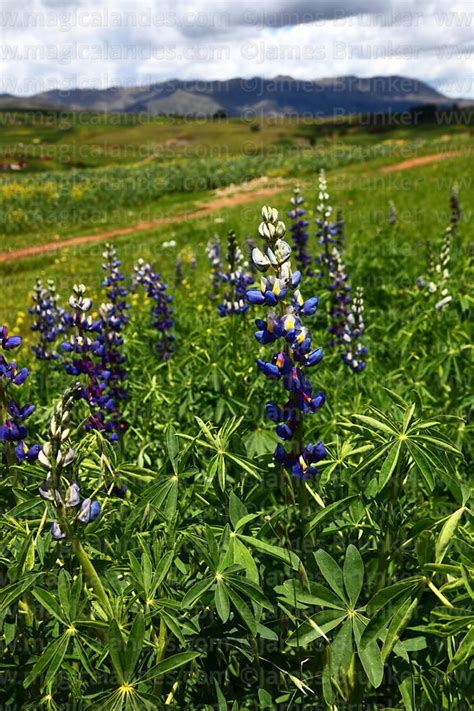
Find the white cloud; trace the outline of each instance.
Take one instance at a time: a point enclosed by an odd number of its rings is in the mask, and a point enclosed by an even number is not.
[[[0,52],[1,91],[24,96],[53,88],[96,87],[142,84],[172,78],[195,79],[220,79],[283,74],[305,79],[348,74],[363,76],[401,74],[422,79],[451,96],[474,96],[474,89],[470,65],[474,16],[470,2],[438,0],[420,3],[418,8],[406,0],[260,0],[258,5],[252,0],[136,0],[5,0],[0,14],[5,35]]]

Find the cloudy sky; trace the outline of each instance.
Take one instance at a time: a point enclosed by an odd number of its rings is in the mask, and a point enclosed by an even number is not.
[[[306,80],[350,74],[365,76],[397,74],[425,80],[450,97],[474,97],[474,81],[472,68],[474,13],[472,0],[343,0],[161,0],[3,0],[0,12],[2,35],[0,51],[0,92],[27,95],[56,88],[124,86],[149,83],[172,78],[191,79],[223,79],[237,77],[288,75]]]

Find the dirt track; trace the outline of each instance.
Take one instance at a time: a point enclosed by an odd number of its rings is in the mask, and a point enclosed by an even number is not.
[[[457,155],[457,151],[450,151],[408,159],[399,163],[394,164],[381,167],[379,172],[385,173],[389,173],[413,168],[452,157]]]
[[[224,194],[213,199],[201,207],[191,211],[147,222],[140,222],[128,227],[90,235],[84,235],[39,245],[13,250],[9,252],[0,253],[0,263],[10,262],[20,259],[36,256],[64,248],[76,246],[92,242],[106,240],[118,236],[146,231],[160,226],[179,222],[185,219],[198,218],[212,213],[222,208],[229,208],[282,192],[283,187],[270,187],[251,191],[244,186],[239,186],[236,193],[229,195]],[[457,155],[457,151],[449,151],[413,158],[394,164],[381,167],[378,172],[389,173],[409,169],[445,159]],[[254,181],[258,184],[261,180]],[[252,186],[251,182],[246,186]]]
[[[90,235],[84,235],[39,245],[17,249],[9,252],[0,253],[0,263],[9,262],[42,254],[64,248],[76,246],[92,242],[106,240],[117,236],[146,231],[160,226],[179,222],[183,220],[201,217],[212,213],[220,209],[237,206],[261,198],[273,195],[282,191],[281,187],[267,188],[252,192],[240,193],[229,196],[215,198],[201,207],[191,211],[157,219],[153,221],[136,223],[132,226]]]

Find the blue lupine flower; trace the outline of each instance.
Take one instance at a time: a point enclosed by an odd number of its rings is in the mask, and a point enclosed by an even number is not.
[[[37,359],[47,361],[59,359],[59,355],[54,348],[54,344],[57,339],[59,334],[64,333],[66,325],[66,317],[65,310],[58,306],[59,297],[53,280],[48,280],[46,288],[44,287],[41,280],[37,278],[33,292],[33,299],[34,305],[28,310],[35,318],[34,322],[31,327],[31,330],[38,333],[39,337],[39,342],[32,347]]]
[[[104,415],[100,410],[108,399],[106,392],[107,384],[111,374],[107,364],[101,357],[105,335],[103,331],[103,318],[93,319],[91,315],[87,315],[92,306],[92,300],[85,296],[87,288],[83,285],[74,285],[69,301],[72,311],[66,318],[70,334],[69,340],[61,342],[61,351],[70,357],[62,359],[67,374],[74,376],[84,376],[85,380],[81,393],[92,409],[92,414],[86,422],[86,429],[105,429]]]
[[[318,304],[317,296],[304,300],[298,288],[301,278],[301,271],[293,272],[290,263],[291,249],[283,239],[286,227],[278,218],[278,211],[266,206],[262,211],[263,221],[258,230],[264,241],[264,250],[254,249],[253,258],[259,271],[273,271],[273,275],[263,277],[260,290],[248,290],[247,295],[251,303],[279,306],[280,316],[271,310],[264,319],[256,319],[257,331],[255,335],[258,342],[264,345],[281,340],[283,344],[281,349],[274,353],[271,363],[257,358],[257,366],[269,379],[280,380],[288,395],[288,400],[282,408],[274,402],[267,403],[266,412],[269,419],[276,424],[275,432],[288,446],[288,450],[280,443],[275,450],[275,458],[287,468],[295,477],[306,478],[313,476],[316,470],[314,465],[327,455],[322,443],[305,445],[303,441],[303,414],[312,414],[324,404],[324,393],[313,394],[312,383],[305,377],[304,368],[318,364],[322,357],[322,348],[312,348],[311,334],[301,321],[301,317],[314,314]]]
[[[81,496],[79,482],[74,474],[72,465],[75,459],[75,453],[68,443],[70,428],[69,422],[72,409],[75,401],[82,396],[83,388],[78,382],[65,391],[59,404],[54,408],[50,423],[49,434],[49,440],[43,444],[38,456],[38,461],[47,471],[46,477],[39,487],[39,493],[59,514],[58,519],[63,522],[66,516],[70,528],[74,529],[78,522],[88,523],[96,518],[100,513],[100,503],[87,498],[81,503]],[[67,537],[56,520],[51,527],[51,534],[55,540],[61,540]]]
[[[294,194],[290,201],[292,207],[291,211],[287,212],[287,216],[293,221],[289,229],[292,237],[294,246],[293,255],[298,266],[304,276],[312,276],[314,272],[311,268],[313,259],[311,254],[307,250],[307,245],[310,233],[306,230],[310,223],[304,217],[306,211],[303,206],[305,198],[301,197],[301,189],[297,186],[294,190]]]
[[[226,289],[224,294],[223,303],[219,303],[217,309],[220,316],[243,314],[248,310],[247,291],[248,286],[253,283],[253,276],[250,274],[246,274],[242,267],[243,255],[237,244],[236,239],[235,232],[230,231],[228,238],[228,246],[227,257],[228,271],[224,273],[220,272],[220,280],[226,284]]]
[[[55,521],[54,521],[51,526],[50,532],[54,540],[60,540],[65,539],[66,535],[60,528],[57,522]]]
[[[121,415],[121,403],[127,397],[128,391],[124,385],[127,375],[124,365],[125,357],[122,351],[123,341],[122,332],[128,323],[129,319],[127,312],[130,307],[126,300],[129,292],[123,285],[125,278],[120,269],[121,263],[117,257],[117,253],[113,245],[107,244],[103,254],[104,260],[102,267],[106,273],[105,278],[102,283],[107,289],[106,294],[109,300],[99,308],[99,316],[101,324],[94,348],[94,353],[100,360],[102,368],[101,373],[101,379],[107,384],[99,400],[103,428],[108,435],[110,441],[118,440],[119,434],[126,429],[127,424]]]
[[[329,316],[330,320],[328,330],[332,337],[329,346],[336,346],[341,344],[343,339],[345,325],[349,314],[350,304],[350,292],[351,288],[348,282],[348,277],[339,251],[334,247],[331,254],[331,268],[329,274],[329,283],[328,287],[331,296]]]
[[[219,235],[216,234],[206,248],[206,252],[211,266],[211,281],[212,291],[209,295],[210,300],[216,300],[221,280],[222,266],[222,258],[220,240]]]
[[[174,343],[174,335],[170,332],[173,326],[173,321],[172,317],[173,309],[170,305],[173,299],[172,295],[166,293],[168,285],[161,281],[160,273],[154,272],[150,264],[145,263],[143,259],[139,259],[134,268],[135,273],[134,282],[134,286],[141,285],[144,287],[148,297],[155,302],[152,308],[152,326],[158,330],[158,340],[154,345],[160,352],[163,360],[168,360],[170,356],[175,350]]]
[[[359,372],[365,369],[366,365],[364,358],[368,351],[367,347],[358,341],[362,334],[365,328],[364,317],[363,289],[359,286],[356,291],[351,311],[348,316],[344,329],[343,339],[345,346],[345,351],[342,356],[345,363],[351,367],[354,371]]]
[[[92,502],[90,498],[83,500],[80,510],[76,518],[83,523],[88,523],[96,519],[100,515],[101,509],[100,503],[97,501]]]
[[[7,361],[4,355],[0,353],[0,440],[3,444],[1,451],[1,460],[9,465],[15,460],[20,463],[26,460],[34,461],[38,455],[38,446],[26,444],[27,431],[24,422],[35,410],[35,406],[28,403],[21,407],[14,398],[9,398],[10,389],[12,385],[21,386],[29,375],[29,370],[25,368],[19,369],[14,361]],[[0,349],[10,351],[20,346],[22,341],[21,336],[9,336],[6,326],[1,326],[0,331]]]

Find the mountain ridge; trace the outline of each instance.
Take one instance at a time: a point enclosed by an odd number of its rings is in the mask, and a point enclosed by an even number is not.
[[[243,117],[303,115],[321,118],[338,115],[408,110],[414,106],[429,103],[445,106],[455,102],[421,80],[395,75],[360,78],[354,75],[348,75],[308,80],[303,80],[285,76],[277,76],[271,79],[259,77],[245,78],[235,77],[225,80],[188,80],[174,79],[137,86],[114,86],[103,89],[95,88],[63,90],[55,89],[25,97],[17,97],[7,94],[0,95],[0,108],[14,108],[16,102],[20,108],[45,108],[61,110],[78,110],[135,113],[147,113],[151,115],[176,115],[192,117],[206,117],[220,115]]]

